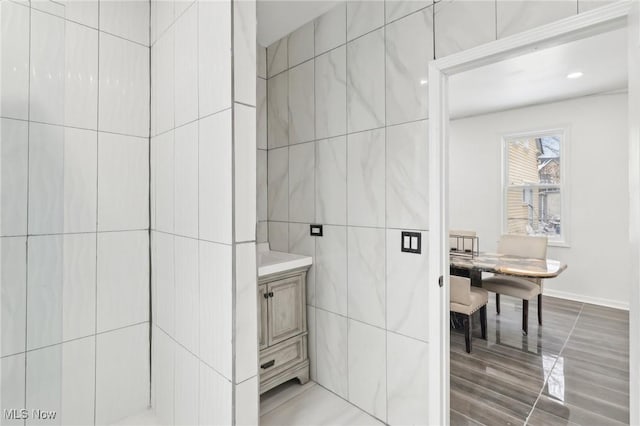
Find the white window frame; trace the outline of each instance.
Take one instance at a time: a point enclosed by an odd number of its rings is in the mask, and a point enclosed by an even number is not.
[[[549,239],[548,245],[555,247],[570,247],[570,207],[569,202],[570,198],[568,181],[569,177],[570,129],[569,125],[564,125],[543,129],[504,133],[501,138],[501,190],[502,195],[501,216],[501,226],[502,234],[508,233],[507,198],[509,188],[527,187],[527,185],[509,185],[508,178],[508,143],[515,139],[534,138],[548,136],[560,136],[560,171],[561,217],[561,233],[559,239]],[[544,185],[536,185],[536,187],[544,187]],[[554,187],[559,185],[550,185]]]

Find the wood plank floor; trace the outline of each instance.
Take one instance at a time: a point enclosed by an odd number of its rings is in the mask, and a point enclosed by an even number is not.
[[[521,330],[522,301],[505,296],[501,297],[501,315],[495,314],[495,297],[491,294],[488,309],[488,338],[485,342],[480,336],[479,316],[473,316],[472,354],[465,353],[464,333],[451,329],[451,425],[466,425],[621,425],[629,423],[629,312],[549,297],[543,297],[543,326],[537,325],[537,301],[531,301],[529,308],[529,336],[523,336]]]

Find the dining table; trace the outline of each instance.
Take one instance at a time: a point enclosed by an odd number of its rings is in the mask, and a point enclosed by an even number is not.
[[[528,258],[505,254],[479,252],[472,255],[467,253],[458,253],[452,252],[450,255],[450,274],[470,278],[472,285],[482,287],[482,273],[484,272],[521,277],[523,278],[544,279],[554,278],[561,274],[567,267],[566,263],[557,260]]]

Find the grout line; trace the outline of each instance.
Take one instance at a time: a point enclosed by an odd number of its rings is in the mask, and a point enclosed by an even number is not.
[[[546,376],[544,382],[540,391],[533,405],[532,404],[531,410],[527,416],[524,425],[527,425],[534,411],[536,406],[542,395],[551,375],[557,364],[558,360],[561,356],[570,338],[574,331],[584,308],[584,303],[582,303],[580,309],[571,329],[560,351],[556,357],[554,361],[553,365],[549,370],[549,372]]]
[[[94,359],[93,414],[93,420],[94,426],[97,422],[97,397],[98,341],[97,335],[98,329],[98,270],[99,258],[98,254],[99,248],[98,242],[99,216],[99,191],[100,139],[98,130],[100,126],[100,42],[101,38],[98,32],[97,43],[97,58],[98,64],[96,74],[97,84],[96,105],[96,198],[96,205],[95,255],[94,300]],[[100,20],[100,5],[98,5],[97,15],[98,21],[98,27]]]
[[[151,143],[153,108],[152,102],[153,90],[152,55],[151,43],[152,35],[152,24],[151,20],[152,8],[152,0],[149,0],[149,14],[148,37],[149,44],[148,49],[149,101],[149,121],[147,142],[148,144],[148,228],[148,269],[149,273],[148,284],[149,293],[148,298],[149,343],[149,406],[153,411],[153,397],[155,396],[153,390],[153,300],[153,260],[152,223],[155,223],[155,219],[152,215],[152,203],[156,201],[154,196],[152,200],[152,171],[153,167],[152,158],[152,147]],[[157,209],[153,207],[153,215]]]
[[[28,346],[28,311],[29,305],[28,301],[29,297],[29,257],[28,253],[29,243],[28,235],[25,240],[25,327],[25,337],[24,376],[24,392],[23,399],[24,407],[27,408],[27,356],[26,354]],[[29,12],[28,35],[28,49],[29,53],[28,62],[28,70],[27,121],[29,122],[31,118],[31,48],[32,41],[31,39],[32,27],[32,10],[29,4],[28,14]],[[30,179],[30,151],[31,127],[29,123],[27,127],[27,189],[26,211],[27,215],[26,220],[26,232],[29,233],[29,207]],[[22,423],[26,426],[26,418]],[[94,405],[94,413],[95,411],[95,403]],[[94,396],[95,399],[95,391]]]

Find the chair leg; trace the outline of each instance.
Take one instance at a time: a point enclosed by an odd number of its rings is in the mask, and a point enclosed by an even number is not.
[[[538,321],[539,325],[542,325],[542,294],[538,294]]]
[[[529,334],[528,333],[528,309],[529,301],[527,300],[523,300],[522,315],[522,328],[525,335]]]
[[[500,313],[500,294],[496,293],[496,311],[499,316]]]
[[[480,308],[481,333],[483,340],[487,340],[487,314],[486,305],[485,305]]]
[[[466,352],[469,353],[471,352],[471,319],[470,315],[465,315],[463,321],[465,333],[465,340]]]

